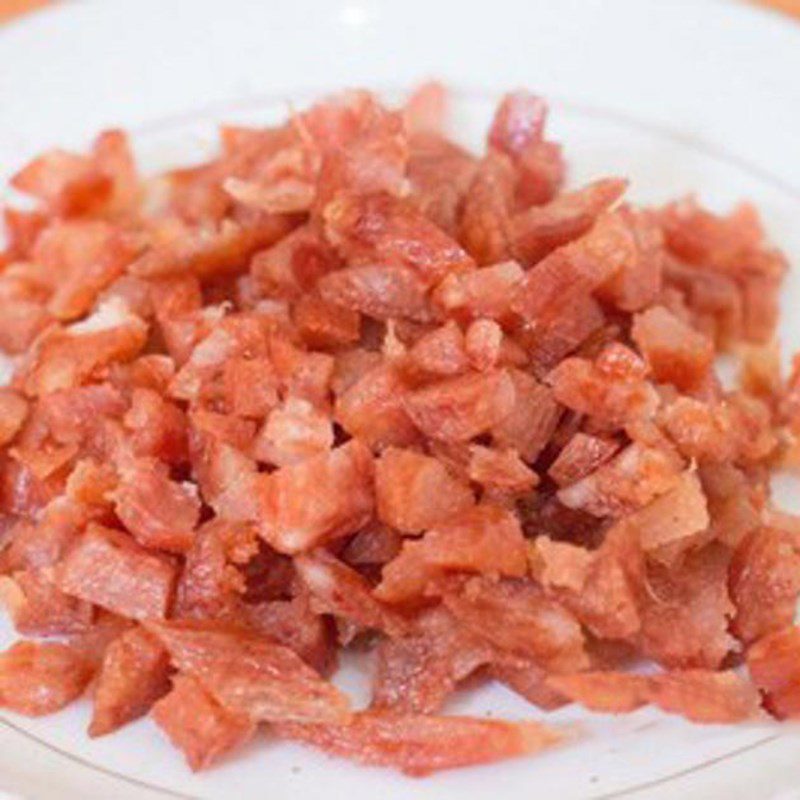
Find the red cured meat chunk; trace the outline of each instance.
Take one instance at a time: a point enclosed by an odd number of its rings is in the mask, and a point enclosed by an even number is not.
[[[377,665],[373,689],[372,707],[410,713],[433,713],[438,711],[459,683],[481,666],[495,659],[490,645],[467,631],[442,606],[419,613],[404,635],[382,641],[377,650]]]
[[[610,374],[597,364],[582,358],[565,358],[548,376],[547,381],[552,387],[555,399],[572,410],[595,417],[600,422],[615,427],[637,420],[651,418],[658,405],[658,396],[653,386],[639,375],[626,375]]]
[[[404,446],[418,442],[419,434],[404,406],[404,400],[409,388],[402,376],[392,364],[378,364],[355,380],[337,399],[334,412],[335,419],[348,433],[374,448],[381,448],[389,445]]]
[[[27,636],[57,636],[80,633],[87,630],[92,624],[94,615],[91,604],[67,595],[58,589],[52,579],[52,569],[45,567],[30,569],[13,573],[13,578],[0,579],[7,583],[0,584],[0,593],[11,614],[15,629],[21,634]]]
[[[632,711],[646,703],[651,703],[668,712],[679,714],[698,723],[725,723],[742,721],[755,717],[758,712],[757,693],[752,685],[732,671],[716,672],[701,670],[691,670],[662,673],[651,676],[621,673],[601,672],[556,676],[549,680],[549,684],[573,700],[593,710],[609,713],[624,713]]]
[[[406,319],[422,322],[428,321],[432,315],[423,284],[412,270],[404,266],[379,264],[375,265],[365,264],[335,271],[323,276],[317,285],[322,297],[345,308],[360,312],[375,319]]]
[[[38,716],[52,713],[66,706],[82,694],[92,675],[91,664],[82,654],[67,645],[53,642],[43,643],[28,641],[20,641],[0,654],[0,706],[28,716]]]
[[[736,610],[732,626],[734,633],[745,643],[749,643],[792,624],[800,591],[800,551],[796,538],[787,532],[767,527],[758,527],[744,538],[734,553],[729,572],[729,587]]]
[[[578,670],[588,666],[588,660],[584,651],[584,638],[579,624],[571,614],[555,601],[546,598],[535,584],[522,581],[493,581],[487,578],[471,578],[460,591],[446,594],[444,600],[451,613],[475,635],[490,642],[502,651],[527,658],[548,671],[555,672]]]
[[[406,533],[418,533],[437,524],[470,507],[475,500],[468,486],[451,474],[439,460],[413,451],[388,448],[376,463],[376,489],[377,511],[379,518],[388,525]]]
[[[234,613],[240,597],[246,590],[244,576],[234,568],[234,564],[248,562],[258,551],[258,535],[255,525],[216,518],[199,527],[188,552],[177,585],[174,613],[176,617],[197,618],[222,618]]]
[[[502,320],[509,316],[511,305],[525,274],[520,265],[513,261],[507,261],[501,263],[466,272],[453,273],[445,278],[434,292],[434,298],[445,309],[450,312],[465,311],[475,317],[489,317]]]
[[[583,673],[554,676],[548,679],[548,685],[572,700],[593,711],[604,713],[625,713],[633,711],[647,703],[650,695],[648,678],[641,675],[621,673],[587,672]]]
[[[493,489],[501,493],[524,494],[532,489],[538,482],[538,477],[521,459],[516,450],[500,450],[473,445],[470,451],[469,473],[470,479],[480,484],[486,489]]]
[[[601,213],[618,200],[627,188],[627,180],[609,178],[597,181],[581,189],[558,196],[546,205],[534,206],[514,217],[511,224],[511,250],[515,258],[528,265],[535,264],[552,251],[577,239],[587,233]],[[611,267],[611,275],[616,271],[613,258],[605,268]],[[579,246],[572,252],[578,257],[584,254]],[[604,251],[593,253],[589,250],[587,256],[607,255]],[[590,266],[595,268],[601,265],[596,261]]]
[[[17,189],[36,198],[46,205],[50,213],[58,215],[80,214],[105,201],[111,188],[111,184],[108,178],[89,158],[61,150],[55,149],[47,152],[35,159],[12,178],[11,183]]]
[[[514,403],[509,413],[496,423],[491,430],[493,441],[501,447],[515,448],[526,462],[533,463],[544,448],[555,430],[561,411],[550,388],[540,383],[529,374],[518,370],[511,370],[510,374],[514,387]]]
[[[0,445],[6,445],[11,441],[20,429],[28,413],[28,404],[23,396],[11,389],[0,389]]]
[[[618,455],[578,482],[560,490],[557,497],[563,504],[571,508],[580,508],[596,516],[618,515],[637,510],[672,488],[678,480],[680,465],[671,454],[656,448],[649,448],[634,442]]]
[[[147,713],[154,702],[168,692],[168,661],[166,651],[154,637],[142,628],[134,628],[123,633],[106,648],[94,692],[94,707],[88,733],[94,737],[108,734],[125,724]]]
[[[632,333],[633,338],[650,365],[656,378],[660,381],[671,383],[684,390],[690,389],[698,385],[706,375],[713,359],[713,346],[710,341],[695,331],[662,307],[654,307],[635,318]]]
[[[778,718],[800,718],[800,629],[790,626],[766,636],[754,644],[747,653],[747,665],[753,681],[764,694],[767,709]]]
[[[450,272],[469,268],[474,264],[468,254],[452,239],[408,205],[387,195],[376,195],[365,197],[352,195],[339,197],[325,208],[326,234],[346,259],[363,262],[382,262],[409,267],[427,287],[437,282]]]
[[[400,601],[421,593],[428,581],[448,571],[458,571],[498,573],[513,576],[522,576],[526,569],[526,548],[519,523],[511,513],[497,506],[480,505],[434,527],[418,540],[406,540],[398,556],[384,567],[382,583],[376,588],[376,595],[383,600]]]
[[[458,325],[452,321],[434,329],[420,337],[409,351],[408,356],[410,363],[419,370],[432,376],[439,376],[446,377],[458,375],[467,371],[470,365],[464,335]]]
[[[260,487],[261,534],[278,552],[295,553],[309,549],[323,541],[353,533],[368,521],[373,511],[372,483],[373,479],[373,464],[370,452],[356,440],[343,446],[293,465],[285,467],[266,477]]]
[[[289,466],[326,452],[332,448],[334,441],[333,429],[329,417],[304,399],[289,397],[281,406],[272,410],[253,444],[253,454],[258,460],[279,466]]]
[[[374,598],[370,584],[359,573],[323,550],[318,550],[313,553],[297,557],[295,564],[298,572],[312,596],[311,605],[317,611],[336,615],[361,627],[382,630],[392,635],[402,633],[406,627],[404,620]]]
[[[247,716],[254,721],[319,721],[332,722],[345,721],[349,716],[347,699],[334,687],[324,680],[290,649],[261,636],[222,624],[195,622],[151,622],[147,626],[167,650],[173,666],[194,678],[229,711]]]
[[[279,735],[311,744],[331,754],[352,759],[365,764],[394,767],[412,776],[423,776],[437,771],[475,764],[486,763],[537,752],[561,742],[564,734],[536,722],[514,723],[464,717],[441,717],[394,713],[385,711],[368,711],[355,715],[352,722],[346,725],[305,725],[285,723],[275,726]]]
[[[173,567],[168,561],[148,553],[125,535],[92,523],[57,568],[57,585],[65,593],[93,603],[123,616],[138,619],[164,617],[168,611],[175,576]]]
[[[473,178],[477,161],[474,156],[436,132],[420,131],[409,136],[409,158],[407,168],[407,179],[411,186],[411,198],[424,215],[450,235],[457,235],[460,212],[463,200]]]
[[[410,393],[407,397],[405,407],[414,424],[424,433],[433,438],[448,441],[464,441],[485,432],[504,419],[513,410],[515,399],[515,386],[509,374],[501,369],[485,373],[470,374],[437,383]]]
[[[193,487],[182,485],[170,480],[158,471],[157,465],[142,463],[129,470],[126,469],[115,493],[115,512],[127,529],[141,545],[154,549],[162,549],[175,552],[185,552],[191,545],[200,514],[200,502]]]
[[[313,611],[308,597],[301,594],[291,600],[277,600],[245,605],[243,609],[248,623],[253,629],[295,652],[302,660],[321,675],[326,676],[332,673],[338,665],[338,644],[336,636],[336,627],[331,616],[318,614]]]
[[[490,151],[479,163],[472,181],[464,197],[459,228],[460,239],[469,253],[479,265],[484,266],[507,260],[511,256],[510,237],[510,221],[515,185],[514,167],[511,159],[501,153]]]
[[[173,686],[168,695],[155,704],[152,715],[157,725],[165,732],[169,739],[178,749],[182,750],[191,769],[195,771],[207,768],[224,754],[242,745],[254,735],[256,727],[246,714],[231,712],[219,703],[193,678],[183,675],[173,677]]]
[[[548,469],[548,475],[561,486],[574,483],[587,476],[614,455],[618,446],[614,441],[577,432],[568,442]]]
[[[442,129],[449,99],[447,89],[440,83],[436,81],[429,81],[417,87],[406,101],[403,112],[405,127],[411,133],[430,131],[437,132]]]
[[[48,302],[48,310],[59,320],[70,320],[78,318],[91,309],[101,291],[122,275],[128,263],[132,261],[138,249],[135,239],[115,229],[111,224],[100,221],[68,221],[54,224],[45,229],[36,240],[32,255],[35,261],[59,277],[57,287]]]
[[[758,715],[759,707],[758,692],[747,680],[731,670],[718,672],[702,670],[689,670],[681,672],[664,673],[650,678],[650,691],[652,702],[667,712],[680,714],[693,722],[713,724],[737,722],[752,719]]]
[[[648,570],[647,581],[653,592],[641,608],[642,628],[640,632],[642,650],[650,658],[669,668],[697,668],[718,669],[729,654],[737,649],[736,642],[727,630],[734,610],[726,583],[728,553],[723,548],[713,545],[693,552],[685,558],[679,569],[669,571],[662,567],[652,567]]]

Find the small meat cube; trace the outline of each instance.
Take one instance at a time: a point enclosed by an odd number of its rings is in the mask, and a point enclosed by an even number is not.
[[[614,213],[623,223],[629,235],[633,246],[618,272],[598,290],[598,295],[604,300],[609,301],[621,310],[631,312],[641,310],[652,304],[662,290],[662,277],[664,260],[663,235],[651,213],[634,211],[628,207],[624,207]]]
[[[127,529],[140,544],[146,547],[180,553],[186,552],[191,545],[200,516],[200,501],[193,485],[178,483],[169,479],[154,463],[141,462],[123,471],[122,478],[115,493],[115,512]]]
[[[81,633],[91,626],[93,618],[93,610],[91,604],[70,596],[59,590],[52,580],[52,569],[45,567],[30,569],[13,573],[13,578],[2,578],[0,581],[7,581],[0,592],[13,620],[15,629],[21,634],[27,636],[60,636]]]
[[[270,412],[278,403],[278,379],[271,362],[267,357],[248,358],[240,357],[227,360],[223,368],[224,393],[229,411],[235,415],[260,419]]]
[[[614,455],[618,448],[618,444],[612,440],[577,432],[562,449],[558,456],[548,469],[548,474],[559,486],[563,486],[575,483],[593,472]]]
[[[334,433],[330,418],[307,401],[299,398],[289,397],[278,407],[271,412],[253,444],[253,454],[257,460],[281,467],[295,464],[330,450],[334,442]]]
[[[390,364],[383,363],[373,366],[337,397],[334,415],[337,422],[350,434],[374,449],[378,449],[391,445],[402,447],[412,445],[419,441],[420,436],[405,407],[405,399],[409,388],[396,368]]]
[[[507,261],[467,272],[461,272],[448,275],[436,289],[433,295],[436,302],[449,313],[463,311],[475,318],[489,318],[502,321],[510,317],[512,304],[525,273],[519,264],[513,261]]]
[[[387,263],[410,268],[426,287],[438,283],[447,273],[473,267],[472,260],[456,241],[448,236],[409,205],[387,194],[376,194],[371,196],[341,195],[327,206],[324,213],[326,233],[344,258],[363,263]]]
[[[790,626],[768,635],[758,641],[747,652],[747,665],[753,681],[764,694],[767,708],[772,714],[781,719],[795,719],[800,717],[800,628]]]
[[[156,638],[139,626],[123,633],[106,648],[95,688],[92,720],[89,727],[89,736],[96,737],[110,733],[127,723],[147,713],[153,703],[168,692],[168,660],[166,652]]]
[[[122,301],[112,298],[99,307],[88,317],[66,328],[51,328],[39,341],[32,360],[24,371],[24,388],[29,395],[42,396],[61,389],[73,388],[85,382],[92,373],[116,361],[126,362],[136,356],[145,344],[147,333],[147,325],[141,318],[130,312]]]
[[[520,155],[532,143],[541,140],[546,122],[548,108],[545,100],[526,91],[518,91],[504,95],[495,112],[488,134],[488,144],[512,156]]]
[[[32,256],[35,261],[59,276],[58,284],[48,303],[48,309],[58,320],[76,320],[90,310],[101,292],[123,273],[127,265],[134,259],[138,250],[134,237],[130,237],[106,221],[60,221],[47,227],[37,239]]]
[[[449,101],[447,89],[441,84],[435,81],[427,81],[416,88],[406,101],[403,110],[405,128],[409,133],[430,132],[438,133],[443,128],[445,115]]]
[[[658,674],[649,678],[651,702],[667,712],[679,714],[694,722],[705,724],[735,723],[755,718],[759,711],[759,698],[757,690],[749,681],[731,670],[716,672],[699,669]]]
[[[485,489],[494,490],[502,494],[523,494],[533,489],[538,482],[538,477],[521,459],[517,451],[513,449],[503,450],[489,448],[479,445],[471,445],[470,450],[470,459],[468,468],[470,479],[482,485]]]
[[[373,509],[373,463],[371,454],[363,444],[354,440],[336,449],[317,455],[298,464],[284,467],[265,477],[260,487],[261,534],[278,552],[295,553],[310,549],[324,541],[354,533],[370,519]]]
[[[735,608],[728,593],[727,578],[729,554],[725,548],[713,543],[688,554],[676,568],[649,565],[646,578],[650,592],[640,605],[642,626],[639,643],[641,650],[646,656],[671,669],[718,669],[729,654],[737,650],[737,643],[728,630]]]
[[[635,317],[631,335],[650,365],[657,380],[675,385],[680,390],[687,391],[697,387],[706,378],[714,357],[713,342],[694,330],[662,306],[656,306]]]
[[[494,656],[491,646],[463,628],[442,605],[422,612],[415,618],[404,635],[382,640],[377,649],[377,662],[371,707],[401,712],[428,714],[438,712],[459,683],[481,666],[491,661]]]
[[[409,157],[407,169],[407,178],[411,188],[411,199],[425,216],[450,235],[456,235],[462,203],[476,170],[477,161],[473,155],[435,131],[412,132],[409,138]]]
[[[11,179],[11,184],[18,190],[38,199],[53,215],[78,215],[104,203],[112,188],[111,180],[89,158],[58,149],[53,149],[42,154],[27,165]]]
[[[597,558],[593,552],[579,545],[553,540],[546,536],[539,536],[534,540],[530,555],[532,575],[547,589],[558,588],[581,592],[589,577],[591,569]]]
[[[207,768],[217,759],[247,742],[255,734],[256,726],[246,714],[228,710],[206,691],[198,681],[185,675],[178,675],[173,678],[172,688],[167,696],[157,702],[153,707],[152,716],[157,725],[165,732],[172,744],[183,752],[190,767],[195,771]]]
[[[503,341],[503,332],[501,328],[494,320],[480,319],[472,322],[467,329],[465,336],[465,348],[467,356],[473,368],[480,371],[486,371],[496,366],[501,356]]]
[[[0,654],[0,706],[28,716],[39,716],[53,713],[63,708],[82,694],[92,676],[92,665],[80,652],[63,643],[20,641]]]
[[[398,556],[384,567],[382,583],[375,589],[378,599],[394,602],[406,600],[422,593],[429,581],[449,571],[463,571],[500,574],[519,577],[525,573],[527,567],[526,546],[519,523],[511,512],[494,505],[480,505],[430,529],[420,540],[406,540]]]
[[[247,716],[254,721],[339,722],[349,718],[348,700],[340,691],[323,679],[291,650],[262,636],[219,623],[197,622],[150,622],[146,625],[168,650],[171,662],[179,671],[196,679],[229,711]]]
[[[388,448],[377,461],[375,478],[377,510],[379,518],[388,525],[406,533],[418,533],[448,519],[474,504],[474,497],[468,486],[454,477],[438,459],[409,450]]]
[[[468,357],[464,335],[458,325],[453,320],[425,334],[418,339],[411,348],[408,354],[409,360],[412,365],[425,373],[438,376],[454,376],[465,372],[469,367]]]
[[[650,694],[650,685],[647,676],[633,674],[609,672],[587,672],[583,673],[551,676],[546,683],[557,691],[588,709],[600,713],[627,713],[633,711],[649,702]]]
[[[171,598],[175,575],[173,566],[165,560],[146,551],[122,533],[92,523],[57,568],[57,584],[62,591],[132,619],[162,618],[166,615]]]
[[[0,392],[0,446],[4,446],[10,442],[21,428],[28,414],[28,404],[22,395],[12,389],[2,388]]]
[[[424,433],[433,438],[448,441],[465,441],[485,432],[500,422],[513,411],[515,400],[515,386],[510,376],[505,370],[497,370],[484,373],[470,374],[436,383],[409,393],[406,399],[405,407],[414,424]]]
[[[374,265],[366,264],[340,269],[323,276],[318,283],[318,289],[322,297],[328,301],[379,320],[404,319],[420,322],[428,322],[432,316],[424,285],[412,270],[407,267],[384,264]]]
[[[658,496],[674,487],[679,478],[680,464],[672,454],[657,448],[647,447],[638,443],[633,443],[589,475],[576,483],[559,490],[558,499],[569,508],[581,509],[599,517],[610,515],[617,516],[634,511],[646,505]]]
[[[515,448],[526,463],[533,463],[551,438],[561,415],[561,410],[555,400],[551,388],[540,383],[532,376],[519,370],[511,370],[509,374],[514,385],[515,393],[514,405],[508,414],[493,426],[491,432],[494,443],[505,448]]]
[[[246,521],[257,519],[258,514],[258,500],[256,490],[259,481],[256,461],[241,451],[208,434],[201,434],[196,437],[192,451],[192,461],[193,473],[203,499],[221,517],[229,520]]]
[[[639,529],[641,546],[651,558],[668,563],[674,563],[687,550],[699,544],[697,535],[706,531],[710,521],[706,498],[696,472],[686,471],[680,477],[674,487],[628,518],[628,522]]]
[[[333,614],[361,627],[384,631],[391,635],[402,633],[406,629],[403,619],[374,598],[371,586],[360,574],[324,550],[319,550],[297,557],[294,563],[299,574],[312,596],[311,606],[320,613]]]
[[[160,218],[149,226],[149,247],[128,268],[131,274],[147,279],[169,277],[190,274],[206,279],[226,276],[236,272],[256,253],[278,241],[290,231],[293,225],[288,216],[281,214],[264,214],[258,212],[238,221],[224,219],[218,224],[191,225],[173,216]]]
[[[230,521],[220,517],[211,520],[199,527],[191,547],[187,552],[177,587],[173,615],[179,618],[197,618],[214,619],[229,616],[237,610],[239,601],[246,588],[244,577],[233,565],[250,561],[258,552],[258,534],[254,524]]]
[[[559,195],[545,205],[533,206],[517,215],[512,219],[510,236],[512,254],[523,264],[537,266],[529,273],[533,287],[533,277],[538,268],[538,262],[556,249],[572,242],[587,234],[587,238],[592,236],[592,227],[599,216],[619,199],[627,188],[628,183],[625,179],[605,178],[594,182],[580,189]],[[607,248],[604,233],[601,240],[598,236],[598,243],[604,246],[595,253],[595,266],[599,266],[599,258],[611,264],[619,254]],[[611,275],[605,274],[596,285],[603,283]]]
[[[323,349],[349,345],[358,341],[360,333],[360,317],[359,312],[314,293],[307,293],[297,300],[294,306],[293,320],[301,339],[307,346]]]
[[[468,579],[460,590],[444,593],[444,603],[456,619],[475,635],[489,642],[501,651],[528,658],[548,672],[575,671],[586,668],[589,662],[584,649],[584,636],[580,625],[573,615],[557,602],[549,598],[532,581],[514,580],[499,581],[484,577]]]
[[[574,411],[588,415],[609,427],[620,427],[628,423],[651,418],[658,407],[659,398],[652,384],[636,374],[620,374],[606,371],[599,363],[593,363],[583,358],[574,357],[564,359],[547,377],[547,381],[551,386],[556,400]]]
[[[775,528],[759,526],[745,537],[734,553],[729,572],[729,587],[736,611],[731,628],[737,637],[747,644],[792,624],[800,594],[800,550],[797,539],[788,532]]]
[[[302,594],[290,600],[275,600],[243,605],[243,610],[248,623],[253,629],[295,652],[302,660],[321,675],[326,676],[334,672],[338,663],[338,646],[345,643],[337,640],[336,627],[331,616],[319,614],[312,610],[309,598]]]
[[[163,398],[158,392],[148,388],[135,388],[131,397],[131,406],[124,418],[125,427],[131,431],[131,439],[134,452],[137,456],[157,458],[170,464],[179,463],[188,460],[188,433],[186,417],[176,405]]]
[[[479,162],[476,172],[463,200],[459,231],[459,238],[466,249],[479,265],[484,266],[504,261],[510,258],[510,225],[515,187],[515,173],[512,159],[500,151],[491,151]]]

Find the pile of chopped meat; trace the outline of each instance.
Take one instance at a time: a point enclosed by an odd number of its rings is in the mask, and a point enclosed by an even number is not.
[[[746,204],[721,217],[684,198],[659,209],[625,203],[626,180],[612,176],[566,191],[563,152],[545,133],[546,103],[525,91],[504,96],[491,123],[485,153],[478,158],[444,136],[445,92],[429,83],[395,111],[362,90],[327,99],[273,128],[224,127],[219,155],[208,163],[147,178],[138,173],[125,134],[105,131],[85,156],[54,149],[33,160],[11,182],[29,201],[5,209],[6,247],[0,254],[0,347],[15,365],[9,384],[0,390],[0,590],[21,641],[0,655],[0,706],[29,716],[55,712],[90,690],[94,706],[88,735],[103,736],[148,713],[194,769],[204,768],[257,734],[305,742],[332,754],[417,774],[531,753],[559,743],[568,733],[533,710],[528,723],[449,716],[441,710],[464,679],[501,682],[545,712],[573,702],[595,711],[621,713],[649,704],[698,722],[735,722],[764,714],[800,717],[800,629],[792,625],[800,584],[800,521],[770,504],[769,470],[800,463],[800,365],[784,380],[772,340],[785,258],[766,241],[756,211]],[[373,651],[372,703],[360,710],[330,681],[342,649]],[[739,389],[724,388],[715,371],[715,356],[725,350],[740,358]]]

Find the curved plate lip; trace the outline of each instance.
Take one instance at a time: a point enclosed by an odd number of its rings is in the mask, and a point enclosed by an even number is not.
[[[66,143],[83,139],[98,128],[118,123],[124,126],[256,92],[361,84],[408,83],[433,74],[450,82],[495,89],[527,84],[547,95],[562,95],[621,111],[635,110],[639,118],[695,133],[800,185],[800,160],[787,160],[797,141],[800,100],[800,26],[742,0],[560,0],[556,3],[495,0],[490,4],[465,4],[456,0],[309,0],[277,4],[230,0],[222,17],[216,0],[139,0],[134,6],[122,0],[91,0],[43,9],[0,30],[0,54],[17,68],[0,72],[0,102],[6,123],[0,131],[0,175],[11,148],[25,157],[57,139]],[[42,108],[60,123],[57,137],[41,129]]]

